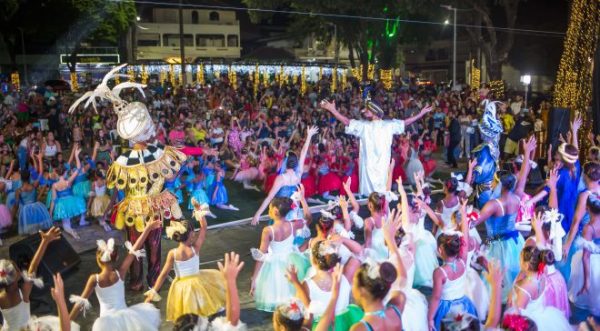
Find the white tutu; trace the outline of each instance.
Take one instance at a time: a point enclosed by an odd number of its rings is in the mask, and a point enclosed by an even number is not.
[[[573,329],[564,315],[561,311],[553,307],[545,306],[536,304],[534,309],[530,303],[527,308],[521,311],[521,315],[525,316],[529,318],[535,322],[538,330],[551,331],[569,331],[573,330]]]
[[[577,240],[576,245],[579,249],[574,255],[571,261],[571,272],[568,284],[569,299],[576,307],[588,310],[594,315],[600,315],[600,287],[600,247],[592,242],[581,238]],[[589,280],[590,286],[589,291],[578,296],[577,293],[582,289],[584,280],[582,257],[583,257],[583,250],[582,245],[590,246],[587,249],[591,251],[590,258],[590,271]],[[598,250],[595,254],[590,248]]]
[[[160,311],[150,303],[140,303],[125,309],[109,312],[98,318],[94,323],[92,330],[95,331],[135,331],[158,330],[160,323]]]
[[[61,325],[59,317],[55,316],[47,315],[48,316],[36,317],[32,317],[28,323],[29,329],[34,330],[44,330],[61,331]],[[80,326],[76,323],[71,321],[71,331],[80,331]]]
[[[482,321],[485,321],[487,314],[489,306],[489,294],[488,289],[485,284],[476,270],[469,266],[468,267],[466,273],[465,291],[466,296],[473,302],[477,311],[479,319]]]
[[[426,297],[419,291],[415,289],[405,289],[401,291],[404,293],[406,299],[404,309],[402,312],[402,324],[403,330],[410,331],[428,331],[427,315],[428,309],[428,303]]]
[[[258,169],[254,167],[252,167],[247,169],[239,171],[234,178],[234,180],[238,182],[249,181],[256,179],[258,177],[259,173]]]

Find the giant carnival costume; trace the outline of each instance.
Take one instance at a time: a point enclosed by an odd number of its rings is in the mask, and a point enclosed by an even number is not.
[[[500,153],[498,143],[503,129],[501,123],[496,117],[496,107],[497,101],[484,100],[484,112],[479,124],[479,128],[483,142],[475,148],[472,152],[477,162],[473,172],[473,181],[476,192],[476,207],[482,209],[486,202],[493,198],[494,194],[493,182],[498,165],[498,161]]]
[[[70,107],[69,112],[73,112],[81,102],[87,100],[83,108],[86,108],[91,104],[95,110],[97,99],[111,101],[118,118],[116,128],[118,135],[130,143],[131,149],[117,157],[108,170],[106,180],[108,188],[115,188],[124,193],[124,198],[115,208],[113,216],[115,228],[120,229],[126,227],[129,240],[134,242],[144,229],[146,222],[156,219],[165,220],[179,219],[183,216],[176,197],[168,191],[163,189],[164,182],[177,176],[182,165],[187,158],[186,154],[172,146],[163,146],[155,140],[155,127],[145,104],[138,102],[129,103],[120,98],[120,92],[127,88],[137,88],[144,97],[143,89],[145,85],[132,82],[121,83],[110,89],[108,85],[109,80],[117,76],[127,76],[117,72],[128,64],[123,64],[111,70],[93,91],[88,91]],[[162,228],[150,232],[145,244],[148,261],[147,281],[149,286],[153,286],[161,270],[161,240]],[[142,289],[142,263],[136,260],[132,266],[129,286],[134,289]],[[201,150],[195,152],[200,155]]]

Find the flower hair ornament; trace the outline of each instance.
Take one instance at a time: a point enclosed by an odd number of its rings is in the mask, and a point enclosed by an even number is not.
[[[551,209],[544,212],[541,218],[542,224],[550,223],[550,230],[549,239],[552,244],[551,248],[555,256],[556,261],[562,261],[562,239],[566,234],[566,233],[561,224],[564,217],[557,209]]]
[[[172,239],[175,233],[180,233],[182,234],[188,231],[186,227],[182,222],[178,221],[171,221],[169,226],[166,229],[166,234],[169,239]]]
[[[298,298],[292,297],[289,301],[279,306],[277,309],[280,313],[283,316],[290,320],[297,321],[304,319],[308,313],[303,304]]]
[[[320,212],[322,217],[332,220],[335,220],[336,218],[332,213],[324,209],[321,209]]]
[[[338,247],[331,242],[327,241],[324,242],[323,241],[319,247],[319,255],[324,256],[338,253]]]
[[[558,152],[560,155],[563,161],[567,163],[572,164],[576,163],[578,159],[578,155],[572,155],[568,153],[565,151],[566,143],[562,143],[558,148]]]
[[[451,178],[453,178],[457,180],[459,182],[463,181],[464,179],[463,175],[464,174],[460,173],[451,172]]]
[[[17,271],[14,265],[11,260],[5,259],[1,259],[0,262],[0,285],[8,285],[12,284],[15,280],[17,275]]]
[[[459,331],[466,330],[473,321],[477,320],[478,318],[464,311],[462,306],[459,306],[461,308],[455,308],[456,306],[450,310],[442,320],[446,330],[453,331]]]
[[[109,241],[105,241],[101,239],[97,241],[98,251],[102,252],[100,259],[100,261],[105,262],[110,262],[111,260],[111,256],[114,251],[114,247],[115,243],[113,238],[111,238],[107,240]]]
[[[378,262],[377,262],[373,259],[369,257],[365,259],[364,264],[366,264],[367,271],[367,275],[370,279],[374,280],[380,278],[380,266]]]
[[[530,328],[530,324],[528,319],[521,315],[513,314],[505,314],[502,323],[502,328],[507,329],[514,331],[525,331]]]

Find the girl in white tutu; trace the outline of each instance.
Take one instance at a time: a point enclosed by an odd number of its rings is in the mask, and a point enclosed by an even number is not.
[[[243,148],[241,151],[240,161],[239,165],[236,169],[232,177],[234,181],[239,182],[243,184],[244,189],[248,189],[255,190],[260,192],[260,189],[256,185],[252,185],[251,182],[257,179],[259,179],[260,175],[258,168],[254,165],[256,162],[249,154],[246,148]]]
[[[199,269],[200,262],[198,254],[206,238],[207,225],[204,216],[204,212],[200,210],[200,206],[195,201],[196,209],[194,217],[200,222],[200,231],[196,237],[191,221],[172,221],[166,231],[167,237],[178,242],[178,247],[169,251],[161,272],[154,286],[150,291],[146,292],[146,302],[161,300],[158,294],[170,271],[174,268],[176,277],[168,290],[166,320],[174,321],[181,316],[190,313],[206,317],[214,314],[223,309],[225,302],[225,286],[223,277],[218,270]]]
[[[97,218],[100,226],[107,232],[111,231],[110,226],[106,222],[107,215],[107,211],[109,207],[111,199],[107,192],[106,182],[102,173],[98,170],[92,170],[92,175],[93,181],[90,196],[88,209],[91,216]]]
[[[118,253],[112,238],[106,242],[98,239],[97,263],[101,270],[100,273],[91,275],[81,296],[71,296],[70,300],[74,305],[71,311],[71,319],[75,320],[80,312],[91,308],[88,298],[94,290],[100,304],[100,317],[93,323],[92,331],[137,331],[158,330],[160,323],[160,311],[151,304],[143,303],[128,307],[125,300],[125,292],[124,279],[133,260],[144,256],[145,252],[140,250],[149,233],[162,225],[160,221],[156,220],[148,223],[133,246],[129,242],[124,243],[129,252],[117,269],[112,266],[117,261]]]
[[[600,315],[600,213],[600,196],[591,193],[588,198],[587,207],[591,219],[589,223],[584,226],[582,236],[575,243],[578,250],[573,257],[571,264],[571,273],[568,286],[569,290],[569,299],[577,307],[588,310],[594,315]]]
[[[35,278],[38,267],[50,243],[60,238],[60,230],[54,227],[44,233],[40,232],[41,242],[33,258],[30,263],[27,271],[20,271],[13,261],[4,259],[0,260],[0,309],[3,319],[3,324],[0,330],[5,331],[20,331],[28,328],[32,320],[30,312],[30,303],[29,299],[33,286],[43,287],[43,282],[41,278]],[[45,316],[35,320],[39,320],[39,325],[49,326],[50,331],[60,331],[60,323],[56,316]],[[78,327],[74,323],[72,329],[78,330]],[[19,282],[22,278],[24,281],[20,287]]]
[[[366,255],[376,261],[381,262],[386,261],[389,257],[389,252],[385,244],[384,239],[383,226],[385,219],[388,206],[385,195],[373,191],[369,196],[367,205],[371,215],[370,217],[364,220],[364,246]]]
[[[522,249],[520,256],[520,260],[522,276],[514,282],[508,303],[510,307],[509,312],[513,312],[527,317],[531,319],[536,323],[538,330],[559,331],[568,331],[572,329],[563,313],[559,310],[553,307],[544,305],[544,295],[547,286],[546,279],[543,275],[544,269],[543,252],[535,247],[529,246]]]
[[[295,289],[286,278],[286,272],[290,265],[294,265],[298,273],[298,277],[301,282],[310,265],[306,258],[294,250],[294,235],[297,230],[301,230],[304,226],[302,221],[289,222],[284,218],[293,206],[290,198],[273,198],[269,206],[269,217],[274,220],[274,224],[263,229],[261,239],[260,248],[251,250],[256,263],[253,275],[251,279],[251,293],[255,299],[257,309],[270,312],[274,311],[277,306],[285,302],[295,294]]]

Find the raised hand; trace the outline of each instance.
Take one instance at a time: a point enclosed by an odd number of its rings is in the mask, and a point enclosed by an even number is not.
[[[51,288],[51,295],[55,302],[60,302],[61,300],[63,301],[65,300],[64,295],[64,284],[61,276],[59,272],[57,274],[53,276],[54,283],[54,287]]]
[[[255,215],[252,219],[251,224],[251,225],[255,226],[258,225],[260,216]]]
[[[427,106],[421,109],[420,114],[423,115],[424,115],[430,112],[430,110],[431,112],[433,108],[430,104],[429,106]]]
[[[42,241],[49,243],[53,241],[58,240],[61,236],[61,232],[59,228],[54,226],[45,232],[39,231]]]
[[[336,108],[335,101],[331,102],[328,101],[324,99],[320,103],[320,107],[325,110],[332,112],[336,110]]]
[[[348,202],[345,197],[346,196],[340,195],[339,198],[339,204],[341,209],[342,207],[342,210],[347,210],[348,208]]]
[[[524,144],[523,148],[524,148],[525,155],[529,155],[533,150],[535,150],[537,142],[534,136],[531,136]]]
[[[341,278],[343,275],[343,269],[340,263],[337,263],[332,272],[332,295],[336,297],[339,293],[340,286],[341,282]]]
[[[295,284],[299,283],[298,274],[296,267],[294,265],[290,265],[286,272],[286,277],[290,283]]]
[[[571,130],[573,131],[577,131],[581,128],[582,124],[582,119],[580,115],[579,115],[574,118],[574,119],[571,123]]]
[[[498,261],[494,259],[489,259],[487,265],[487,272],[483,273],[486,280],[487,280],[488,284],[502,284],[503,276],[504,271],[503,270],[501,265]]]
[[[307,139],[311,139],[313,136],[317,134],[319,130],[318,127],[314,126],[310,126],[307,131]]]
[[[352,183],[351,177],[347,177],[349,178],[344,182],[342,184],[345,191],[347,193],[351,192],[351,181]]]
[[[558,168],[556,167],[549,172],[549,176],[547,180],[546,179],[546,184],[551,187],[556,187],[557,181],[559,180],[560,176],[558,173]]]
[[[148,231],[152,231],[161,227],[162,225],[162,221],[158,219],[151,221],[146,223],[145,229],[143,230]]]
[[[223,276],[227,280],[235,280],[240,272],[244,265],[243,261],[240,262],[240,258],[238,254],[234,252],[225,253],[224,259],[224,263],[218,262],[218,266],[219,270]]]

